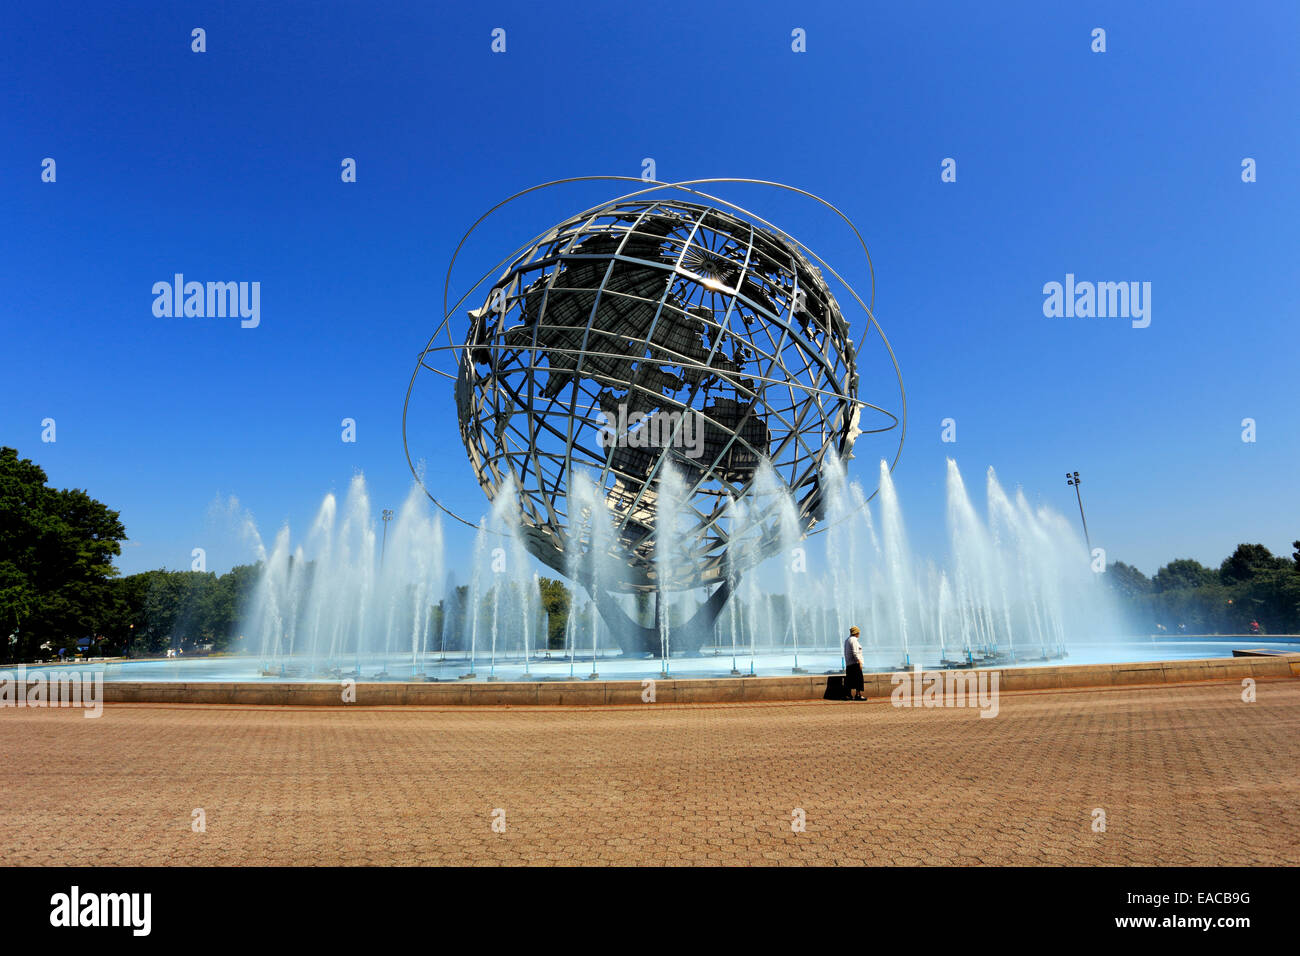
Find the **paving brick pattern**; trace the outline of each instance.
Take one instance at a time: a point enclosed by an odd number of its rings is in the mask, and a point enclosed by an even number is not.
[[[298,708],[117,704],[93,721],[74,710],[0,710],[0,863],[29,865],[530,864],[1300,864],[1300,831],[1289,823],[1300,803],[1300,680],[1260,681],[1256,703],[1243,703],[1238,682],[1002,694],[1000,716],[981,720],[977,710],[898,709],[887,701],[571,708]],[[194,808],[206,810],[206,833],[191,831]],[[1095,807],[1106,811],[1106,832],[1092,832]],[[792,832],[794,809],[805,811],[806,832]],[[492,829],[495,808],[504,810],[504,833]]]

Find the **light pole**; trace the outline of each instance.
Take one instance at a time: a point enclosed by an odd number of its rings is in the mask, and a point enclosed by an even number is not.
[[[393,517],[393,511],[389,509],[382,509],[381,516],[384,526],[383,539],[381,545],[381,566],[383,565],[384,559],[384,555],[386,548],[386,535],[388,523]]]
[[[1081,483],[1081,479],[1078,470],[1071,473],[1067,471],[1067,484],[1074,487],[1079,506],[1080,514],[1086,541],[1090,557],[1092,550],[1083,509],[1079,487]]]

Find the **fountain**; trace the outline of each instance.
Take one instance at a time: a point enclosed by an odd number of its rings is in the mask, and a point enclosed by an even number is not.
[[[1030,505],[1022,492],[1007,495],[991,468],[987,475],[987,518],[978,514],[954,460],[947,464],[948,553],[941,562],[917,563],[908,545],[901,503],[887,468],[881,468],[880,496],[868,506],[840,460],[828,457],[821,471],[819,519],[811,536],[798,535],[791,492],[759,468],[752,494],[726,501],[719,518],[740,558],[776,538],[780,549],[742,577],[729,563],[725,580],[705,588],[671,588],[690,558],[676,520],[662,520],[650,544],[660,588],[651,598],[659,645],[652,670],[643,656],[604,645],[597,603],[621,572],[614,518],[590,476],[576,475],[567,498],[575,540],[566,553],[573,587],[562,648],[549,648],[537,566],[525,548],[514,486],[505,482],[475,530],[468,566],[453,561],[469,583],[458,588],[449,574],[442,526],[419,485],[413,487],[380,547],[364,477],[353,478],[341,507],[333,494],[326,495],[302,543],[293,544],[289,527],[280,528],[268,549],[249,521],[250,540],[263,569],[241,625],[262,676],[289,679],[348,677],[367,680],[508,680],[576,678],[579,659],[590,653],[589,679],[599,676],[709,676],[837,671],[842,665],[841,641],[851,623],[859,626],[868,669],[954,667],[1063,659],[1072,643],[1118,633],[1108,597],[1089,568],[1086,548],[1063,515]],[[730,596],[702,647],[677,648],[674,631],[726,587]],[[662,516],[682,509],[681,478],[669,465],[656,482]]]

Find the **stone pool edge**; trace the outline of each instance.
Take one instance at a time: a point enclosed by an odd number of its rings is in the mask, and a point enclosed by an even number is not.
[[[533,682],[359,682],[352,685],[354,701],[344,701],[345,682],[104,682],[104,703],[170,703],[314,706],[557,706],[572,705],[591,706],[644,704],[649,685],[643,680],[577,680]],[[1300,652],[1264,657],[1234,657],[1071,666],[976,668],[956,673],[997,673],[1000,691],[1046,690],[1254,678],[1300,678]],[[655,678],[654,703],[726,703],[823,699],[829,675],[705,678]],[[868,698],[888,697],[893,689],[893,672],[863,675]]]

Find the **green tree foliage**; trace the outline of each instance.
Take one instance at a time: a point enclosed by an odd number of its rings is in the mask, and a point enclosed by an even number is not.
[[[542,606],[547,615],[548,624],[547,647],[551,649],[563,649],[565,640],[565,632],[572,602],[572,595],[563,582],[542,576],[539,580]]]
[[[1159,569],[1152,579],[1152,589],[1157,593],[1162,592],[1204,587],[1217,582],[1218,577],[1213,570],[1192,559],[1177,559]]]
[[[1145,578],[1136,569],[1118,562],[1107,568],[1108,583],[1128,610],[1135,629],[1148,633],[1163,629],[1169,633],[1250,634],[1252,623],[1257,623],[1262,634],[1300,633],[1300,566],[1293,560],[1274,556],[1264,545],[1243,543],[1215,570],[1189,559],[1177,559],[1160,568],[1144,589]]]
[[[239,566],[224,574],[156,570],[121,578],[113,564],[127,535],[117,513],[82,490],[49,488],[44,470],[8,447],[0,449],[0,644],[0,658],[6,661],[47,659],[57,656],[60,648],[73,655],[83,639],[90,639],[93,654],[125,654],[129,642],[131,654],[161,653],[171,647],[188,650],[211,643],[216,650],[230,646],[242,610],[260,572],[257,566]]]
[[[220,576],[210,572],[154,570],[122,578],[117,583],[117,600],[105,627],[109,646],[117,652],[124,652],[130,640],[130,656],[157,655],[171,648],[189,652],[209,644],[216,652],[231,648],[238,638],[237,626],[260,573],[260,565],[241,565]]]
[[[1122,562],[1115,562],[1107,567],[1104,580],[1123,600],[1136,601],[1150,594],[1152,590],[1152,582],[1137,568]]]
[[[1285,559],[1275,558],[1267,548],[1261,544],[1240,544],[1231,556],[1225,559],[1221,565],[1218,575],[1226,586],[1250,580],[1258,574],[1265,571],[1286,568],[1290,563]]]
[[[42,654],[42,646],[75,648],[79,638],[95,638],[113,601],[112,584],[117,572],[112,563],[127,535],[117,513],[80,490],[48,488],[46,473],[29,459],[20,459],[15,448],[0,448],[0,635],[5,660],[28,659]]]

